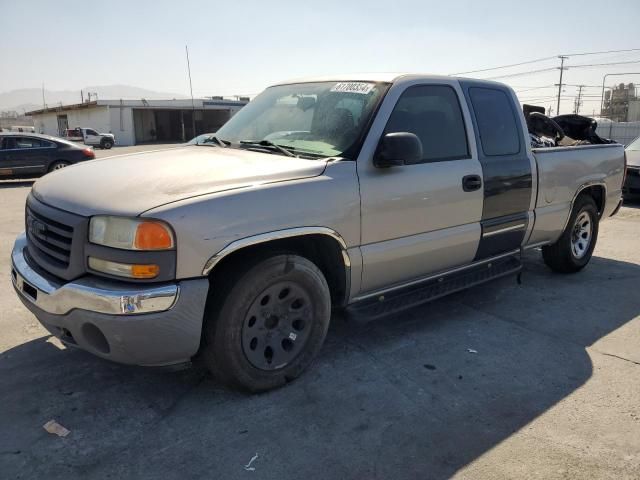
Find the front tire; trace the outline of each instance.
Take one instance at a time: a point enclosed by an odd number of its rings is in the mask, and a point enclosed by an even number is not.
[[[102,149],[111,149],[113,145],[113,141],[109,140],[110,139],[106,139],[102,141],[100,146],[101,146]]]
[[[561,236],[555,244],[542,247],[542,253],[544,261],[553,271],[561,273],[574,273],[585,267],[590,260],[597,241],[599,226],[599,217],[597,207],[593,198],[588,195],[580,195],[576,200],[567,225]]]
[[[329,325],[331,308],[330,293],[325,277],[316,265],[304,257],[291,255],[275,255],[261,261],[241,275],[225,292],[215,292],[205,318],[203,357],[208,367],[219,380],[229,386],[253,392],[260,392],[279,387],[296,378],[310,365],[322,347]]]

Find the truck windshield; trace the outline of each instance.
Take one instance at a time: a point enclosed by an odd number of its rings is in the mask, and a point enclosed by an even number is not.
[[[336,156],[354,157],[357,144],[388,84],[369,82],[333,82],[289,84],[271,87],[259,95],[226,123],[216,134],[217,138],[235,148],[256,148],[281,147],[272,149],[273,153],[284,154],[283,148],[297,156],[323,157]]]

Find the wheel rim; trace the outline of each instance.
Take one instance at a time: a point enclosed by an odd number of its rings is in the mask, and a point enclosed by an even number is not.
[[[53,170],[58,170],[66,167],[67,165],[64,163],[59,163],[55,165],[54,166]]]
[[[573,256],[579,259],[585,256],[591,243],[593,226],[590,215],[586,212],[582,212],[577,216],[572,232],[571,248]]]
[[[296,358],[303,350],[311,332],[313,320],[312,306],[309,294],[299,285],[295,283],[282,281],[270,286],[254,299],[245,317],[242,330],[242,347],[247,360],[255,367],[262,370],[276,370],[284,367]]]

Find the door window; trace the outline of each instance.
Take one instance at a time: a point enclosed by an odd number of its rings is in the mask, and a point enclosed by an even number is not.
[[[490,88],[473,87],[468,90],[475,113],[482,150],[486,156],[514,155],[520,152],[520,135],[517,128],[517,119],[512,107],[512,103],[504,91]]]
[[[15,140],[16,145],[14,148],[26,149],[31,148],[40,148],[44,146],[42,141],[40,139],[28,137],[16,137]]]
[[[87,129],[86,132],[87,135],[91,135],[96,136],[99,134],[94,130],[90,129]]]
[[[469,154],[466,131],[459,101],[455,90],[449,86],[435,85],[420,85],[407,88],[396,104],[385,129],[385,133],[406,132],[413,133],[421,140],[423,148],[423,157],[420,163],[470,158]]]

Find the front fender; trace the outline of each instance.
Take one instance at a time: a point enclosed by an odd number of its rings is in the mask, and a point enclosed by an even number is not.
[[[253,237],[280,231],[289,231],[302,228],[335,232],[346,249],[360,244],[360,204],[355,162],[339,161],[329,165],[321,175],[310,178],[264,184],[191,198],[149,210],[142,215],[167,221],[176,233],[177,259],[177,279],[203,276],[209,270],[215,256],[236,242]]]

